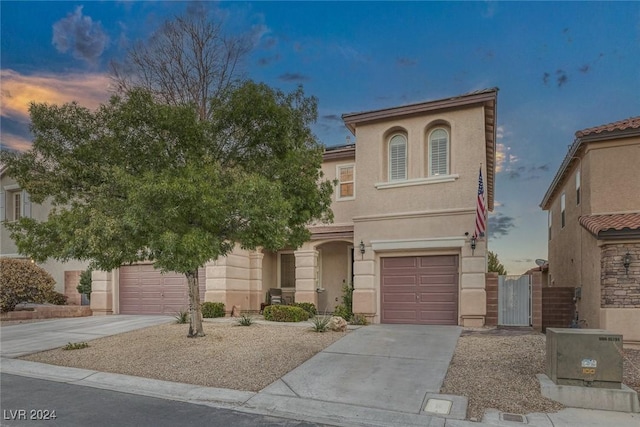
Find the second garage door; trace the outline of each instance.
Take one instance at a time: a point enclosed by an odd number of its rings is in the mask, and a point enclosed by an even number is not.
[[[458,325],[458,257],[454,255],[448,256],[400,257],[381,258],[381,323],[410,324]]]
[[[187,280],[184,274],[172,273],[162,274],[150,264],[141,264],[121,267],[119,271],[119,301],[121,314],[161,314],[174,315],[182,310],[187,310],[189,306]],[[204,292],[206,288],[204,269],[199,269],[200,300],[204,302]]]

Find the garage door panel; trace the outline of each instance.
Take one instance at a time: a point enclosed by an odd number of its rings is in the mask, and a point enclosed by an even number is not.
[[[177,273],[162,273],[149,264],[124,266],[119,270],[119,288],[120,314],[165,314],[172,315],[189,307],[187,280],[185,275]],[[206,286],[205,269],[200,269],[198,273],[200,297],[203,302]]]
[[[458,293],[458,257],[454,255],[446,256],[381,258],[381,323],[450,324],[457,325]]]

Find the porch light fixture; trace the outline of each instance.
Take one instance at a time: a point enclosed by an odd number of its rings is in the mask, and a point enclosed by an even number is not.
[[[470,240],[470,245],[473,252],[476,248],[476,243],[477,239],[475,235],[473,236],[472,236]]]
[[[365,246],[362,240],[361,241],[359,245],[359,248],[361,255],[364,255],[365,251]]]
[[[626,252],[626,253],[623,259],[623,265],[625,269],[627,276],[630,265],[631,261],[631,257],[629,252]]]

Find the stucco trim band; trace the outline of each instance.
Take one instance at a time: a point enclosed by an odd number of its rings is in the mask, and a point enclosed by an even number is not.
[[[454,182],[459,178],[459,174],[453,174],[449,175],[444,175],[425,178],[410,179],[401,181],[393,182],[383,182],[374,184],[375,188],[379,190],[384,189],[404,187],[422,185],[434,184],[450,182]]]
[[[426,217],[433,216],[441,216],[462,215],[475,214],[476,210],[475,206],[470,208],[450,209],[424,211],[420,211],[401,213],[396,213],[372,215],[360,216],[352,218],[354,223],[359,222],[401,219],[405,219]]]
[[[464,246],[465,242],[465,238],[455,236],[455,237],[430,238],[424,239],[372,240],[370,243],[373,251],[387,251],[396,250],[419,249],[453,248],[459,248]]]

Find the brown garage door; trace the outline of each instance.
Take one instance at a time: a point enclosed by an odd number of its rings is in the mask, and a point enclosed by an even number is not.
[[[124,266],[119,269],[119,301],[121,314],[164,314],[173,315],[182,310],[188,309],[189,305],[187,279],[183,274],[171,273],[162,274],[150,264],[139,264],[141,265]],[[205,282],[205,269],[199,269],[200,300],[204,302]]]
[[[381,259],[381,323],[457,325],[458,287],[458,256],[392,257]]]

